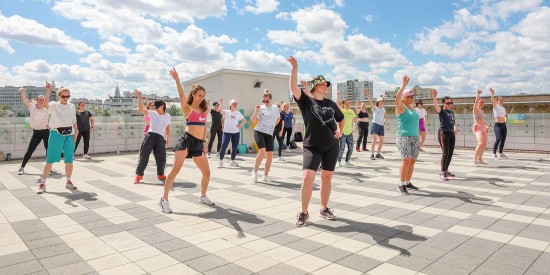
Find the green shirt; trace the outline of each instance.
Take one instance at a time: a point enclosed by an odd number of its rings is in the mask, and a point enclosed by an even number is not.
[[[420,118],[418,114],[415,110],[411,110],[405,107],[405,111],[401,114],[397,116],[398,124],[397,135],[398,137],[405,136],[419,136],[419,120]]]
[[[354,110],[348,109],[349,110],[343,109],[341,109],[342,113],[344,114],[345,124],[343,130],[343,134],[345,135],[349,135],[353,133],[353,120],[355,116],[356,115]]]

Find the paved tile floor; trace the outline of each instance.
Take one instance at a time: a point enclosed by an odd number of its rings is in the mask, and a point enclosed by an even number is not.
[[[458,176],[449,182],[441,182],[438,178],[439,149],[433,148],[422,154],[416,166],[413,183],[421,188],[407,196],[400,196],[396,189],[400,159],[394,145],[388,145],[383,153],[387,159],[371,161],[367,152],[353,153],[354,168],[338,168],[334,177],[330,206],[334,208],[338,220],[330,221],[319,219],[319,177],[310,207],[311,218],[306,227],[296,228],[295,221],[300,205],[301,157],[298,151],[285,155],[286,162],[274,162],[270,175],[274,181],[252,184],[250,175],[254,156],[239,156],[241,167],[215,168],[218,160],[210,159],[212,174],[208,196],[217,203],[212,208],[198,203],[200,172],[188,159],[173,188],[171,203],[174,213],[169,215],[161,213],[157,203],[162,193],[162,185],[156,178],[153,158],[141,185],[132,184],[137,154],[99,155],[90,160],[76,160],[73,180],[78,189],[72,192],[64,189],[64,178],[57,172],[48,181],[48,193],[36,195],[36,180],[42,168],[43,162],[32,162],[27,165],[26,175],[17,176],[19,161],[0,163],[0,274],[85,274],[90,273],[113,274],[307,274],[550,274],[550,161],[547,154],[509,153],[509,160],[493,161],[486,155],[489,166],[476,167],[469,163],[472,151],[457,150],[450,170]],[[54,171],[63,171],[62,165],[55,164]],[[174,156],[169,154],[169,164]]]

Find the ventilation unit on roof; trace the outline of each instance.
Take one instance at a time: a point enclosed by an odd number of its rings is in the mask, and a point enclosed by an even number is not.
[[[261,86],[263,82],[259,81],[254,81],[254,88],[261,88]]]

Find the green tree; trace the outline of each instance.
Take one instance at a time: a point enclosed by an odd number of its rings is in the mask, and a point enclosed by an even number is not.
[[[107,107],[101,108],[96,106],[93,111],[94,111],[95,115],[100,116],[106,117],[110,117],[111,116],[111,112],[109,108]]]
[[[172,105],[166,109],[167,113],[171,115],[172,116],[182,116],[183,114],[182,110],[174,105]]]

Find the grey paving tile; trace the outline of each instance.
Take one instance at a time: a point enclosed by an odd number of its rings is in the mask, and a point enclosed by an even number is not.
[[[129,230],[143,227],[150,226],[150,224],[146,222],[140,220],[134,221],[123,223],[117,225],[125,230]]]
[[[512,245],[506,245],[500,249],[492,255],[489,259],[491,261],[500,263],[520,268],[526,270],[533,264],[542,253],[542,251],[520,247]]]
[[[524,223],[506,220],[499,220],[487,228],[487,230],[493,231],[506,234],[512,235],[516,235],[524,229],[528,224]]]
[[[388,263],[392,264],[412,270],[417,271],[419,271],[423,269],[429,265],[433,263],[433,261],[428,259],[412,255],[411,256],[405,255],[398,255],[389,260]]]
[[[351,255],[336,262],[336,263],[361,272],[366,272],[374,268],[383,263],[383,262],[367,257],[361,255],[355,254]]]
[[[204,250],[194,246],[190,246],[171,251],[168,251],[167,254],[173,258],[181,262],[186,263],[191,260],[194,259],[205,256],[210,254],[208,252]],[[200,270],[203,271],[205,270]]]
[[[497,249],[491,249],[477,246],[470,244],[472,243],[465,242],[453,250],[453,252],[460,253],[460,254],[469,256],[477,258],[484,260],[488,259],[489,257],[497,251]]]
[[[432,274],[435,275],[445,274],[446,275],[462,275],[470,273],[467,270],[454,266],[439,262],[435,262],[421,271],[422,273],[430,275]]]
[[[14,227],[14,230],[20,235],[22,234],[26,234],[41,231],[50,230],[45,224],[41,223],[40,224],[36,224],[22,227]]]
[[[142,220],[142,221],[152,225],[160,224],[163,223],[172,221],[174,220],[165,216],[154,216],[156,217],[147,218]]]
[[[276,243],[280,245],[285,245],[299,240],[302,238],[286,233],[281,233],[266,237],[265,239],[272,242]]]
[[[186,264],[192,268],[200,272],[203,272],[217,268],[228,264],[229,262],[217,256],[213,255],[208,255],[204,256],[187,261]]]
[[[464,269],[470,272],[474,270],[480,265],[484,262],[484,260],[479,258],[473,257],[451,251],[438,260],[438,262],[446,263],[447,264]]]
[[[19,229],[21,229],[32,226],[43,225],[43,222],[39,219],[30,219],[28,220],[13,222],[9,224],[17,231]]]
[[[68,245],[64,244],[58,244],[56,245],[42,247],[34,249],[31,250],[37,259],[41,259],[45,258],[73,252],[73,251]]]
[[[20,234],[19,237],[25,242],[31,241],[34,240],[43,239],[45,238],[57,236],[54,232],[48,229],[47,230],[43,230],[41,231],[23,234]]]
[[[90,230],[103,227],[111,226],[115,225],[114,224],[106,219],[101,219],[103,220],[98,220],[90,222],[85,223],[81,223],[82,226],[87,229]]]
[[[542,273],[545,274],[549,274],[550,272],[550,252],[546,252],[540,255],[540,256],[533,264],[529,269],[529,271]]]
[[[85,214],[87,215],[79,216],[75,216],[71,217],[73,220],[81,224],[97,221],[105,220],[105,218],[99,215],[92,212],[92,214],[88,213]]]
[[[375,234],[369,233],[370,234],[363,233],[359,233],[351,236],[350,237],[351,239],[362,242],[370,244],[375,244],[386,241],[389,238],[387,237]]]
[[[409,249],[409,253],[414,256],[416,256],[432,260],[436,260],[440,258],[448,252],[447,250],[431,247],[424,244],[421,244]]]
[[[319,258],[324,259],[331,262],[335,262],[348,256],[352,254],[351,252],[347,251],[337,248],[329,246],[325,246],[317,250],[315,250],[309,253],[310,255],[315,256]]]
[[[125,231],[124,229],[118,226],[113,224],[114,225],[110,225],[103,227],[89,229],[89,231],[93,234],[97,236],[102,236],[117,233]]]
[[[81,257],[77,254],[73,252],[42,259],[39,260],[43,267],[48,270],[51,269],[64,266],[75,263],[83,261]]]
[[[435,217],[436,217],[436,215],[428,213],[418,212],[413,212],[408,214],[397,219],[395,220],[402,222],[417,225],[419,225]]]
[[[90,265],[85,262],[77,262],[79,263],[75,263],[60,267],[51,269],[48,270],[48,273],[52,275],[72,275],[89,274],[95,271]]]
[[[540,225],[530,224],[522,231],[518,234],[517,235],[521,237],[529,238],[543,241],[550,242],[550,234],[548,234],[548,227],[542,226]]]
[[[25,243],[29,249],[33,249],[43,247],[45,247],[58,244],[64,244],[63,240],[56,236],[55,237],[51,237],[43,238],[25,242]]]
[[[300,240],[286,245],[286,247],[294,249],[304,253],[309,253],[315,250],[319,249],[326,245],[307,239],[302,239]]]
[[[36,272],[42,271],[43,269],[42,265],[36,260],[31,260],[33,261],[29,261],[12,265],[7,266],[0,268],[0,274],[10,274],[8,275],[17,274],[28,274]]]
[[[282,263],[280,264],[279,264],[263,270],[258,273],[260,275],[279,275],[283,274],[287,275],[302,275],[307,274],[307,272],[296,268],[292,266]]]
[[[0,268],[7,266],[21,263],[31,261],[36,259],[33,253],[29,251],[22,251],[24,252],[20,252],[4,255],[5,256],[0,256]]]
[[[481,221],[466,219],[457,224],[458,225],[471,228],[480,229],[485,229],[493,224],[494,223]]]
[[[166,241],[175,239],[175,236],[165,232],[159,232],[161,233],[157,233],[149,235],[144,236],[140,238],[142,240],[147,243],[151,245],[158,243],[164,242]]]
[[[495,251],[499,249],[504,246],[504,244],[500,242],[493,241],[474,237],[463,243],[467,245],[472,245],[478,247],[488,249]]]
[[[425,222],[421,224],[423,226],[441,230],[445,230],[457,224],[463,220],[460,219],[443,216],[437,216],[432,219]]]
[[[141,227],[129,230],[127,230],[129,233],[139,238],[144,237],[148,235],[160,233],[165,232],[160,229],[154,226],[152,226],[148,225],[150,226]]]
[[[167,252],[176,250],[191,246],[191,244],[185,241],[175,238],[177,239],[173,239],[157,243],[151,244],[151,245],[164,252]]]
[[[266,237],[287,231],[296,227],[296,226],[287,222],[278,222],[276,223],[275,223],[260,227],[247,231],[247,233],[260,237]]]
[[[452,250],[470,238],[470,237],[458,234],[443,231],[425,241],[423,244],[429,246],[449,251]]]
[[[229,264],[207,271],[203,273],[206,275],[232,275],[232,274],[236,275],[245,274],[243,275],[249,274],[253,274],[252,272],[239,266],[235,264]]]
[[[473,272],[471,274],[479,275],[484,274],[494,274],[505,275],[510,274],[508,275],[522,274],[527,270],[525,269],[524,269],[508,265],[506,265],[502,263],[491,261],[486,261],[477,269]]]
[[[163,214],[160,212],[149,211],[151,210],[148,211],[136,213],[133,213],[132,215],[137,218],[141,220],[142,219],[150,218],[155,217],[161,216]]]

